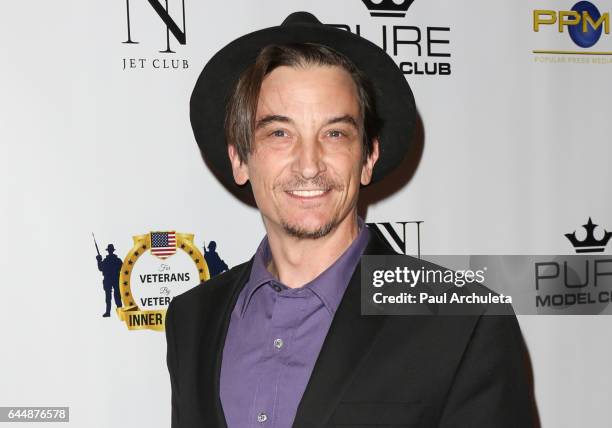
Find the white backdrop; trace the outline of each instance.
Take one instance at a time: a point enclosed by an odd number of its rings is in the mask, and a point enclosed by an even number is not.
[[[220,186],[202,162],[188,121],[188,98],[204,63],[223,45],[246,32],[278,24],[292,11],[308,10],[326,23],[345,24],[380,45],[383,25],[391,38],[393,26],[418,27],[425,39],[427,27],[443,27],[432,36],[450,43],[433,45],[434,52],[450,53],[450,57],[428,57],[425,43],[420,57],[415,46],[399,45],[396,61],[450,65],[451,75],[406,75],[416,99],[424,130],[422,159],[412,179],[395,194],[369,207],[367,222],[422,220],[421,251],[425,254],[570,254],[574,250],[562,234],[580,229],[589,217],[603,228],[612,229],[612,201],[610,194],[612,55],[534,54],[533,50],[612,51],[612,35],[604,33],[591,49],[579,48],[553,25],[533,31],[533,9],[570,10],[575,2],[563,0],[520,2],[505,0],[416,0],[404,17],[372,17],[361,0],[324,1],[236,0],[232,2],[185,0],[187,44],[183,46],[170,34],[174,54],[159,53],[166,47],[166,31],[159,17],[146,0],[130,0],[132,38],[140,44],[123,44],[127,37],[126,2],[53,2],[24,0],[5,5],[0,21],[3,45],[0,86],[2,223],[5,244],[0,247],[2,345],[0,355],[0,406],[71,406],[71,424],[80,427],[169,426],[170,407],[164,333],[128,330],[115,314],[103,319],[104,299],[101,273],[97,270],[91,233],[95,232],[101,251],[112,241],[122,259],[132,246],[132,236],[158,229],[194,233],[197,246],[215,239],[220,255],[231,267],[251,257],[264,232],[258,212],[236,200]],[[600,316],[520,316],[520,321],[533,364],[536,397],[543,427],[609,427],[608,413],[612,317]],[[154,69],[155,58],[188,61],[187,69]],[[182,29],[180,0],[169,0],[171,15]],[[123,60],[146,59],[144,68],[123,69]],[[601,13],[612,11],[610,0],[593,1]],[[399,37],[414,38],[414,29],[398,29]]]

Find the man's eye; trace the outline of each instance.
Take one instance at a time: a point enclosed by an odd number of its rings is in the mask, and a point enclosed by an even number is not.
[[[282,137],[286,136],[286,132],[283,130],[275,130],[269,135],[277,137]]]
[[[336,130],[332,130],[328,132],[328,135],[333,138],[337,138],[341,137],[345,135],[342,131]]]

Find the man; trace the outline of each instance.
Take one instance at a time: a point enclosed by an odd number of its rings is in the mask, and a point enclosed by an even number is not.
[[[103,274],[103,288],[105,292],[105,298],[106,308],[103,317],[110,317],[111,301],[111,293],[113,294],[115,303],[117,308],[122,307],[121,297],[119,291],[119,278],[122,265],[122,260],[114,253],[115,251],[114,245],[112,243],[107,245],[106,250],[108,254],[103,260],[100,254],[96,255],[96,257],[98,268]]]
[[[322,25],[313,15],[301,12],[290,15],[281,25],[249,34],[227,45],[209,61],[198,80],[191,99],[191,123],[204,158],[226,186],[241,185],[241,192],[252,191],[267,233],[252,259],[173,299],[166,314],[167,358],[172,388],[172,427],[288,427],[305,428],[338,426],[485,427],[531,427],[528,387],[522,362],[520,329],[514,316],[361,316],[360,308],[359,262],[361,254],[393,254],[392,250],[363,224],[356,211],[359,188],[382,178],[401,161],[406,152],[415,120],[415,107],[411,91],[399,69],[381,49],[356,35]]]

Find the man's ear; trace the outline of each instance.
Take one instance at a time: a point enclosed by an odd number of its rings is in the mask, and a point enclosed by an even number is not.
[[[238,185],[243,185],[247,182],[249,178],[248,173],[248,168],[246,164],[240,158],[236,149],[235,145],[228,144],[228,154],[232,167],[233,176],[235,181]]]
[[[361,184],[365,186],[370,183],[375,163],[376,163],[379,157],[379,143],[378,138],[373,139],[371,154],[369,154],[362,166],[361,175]]]

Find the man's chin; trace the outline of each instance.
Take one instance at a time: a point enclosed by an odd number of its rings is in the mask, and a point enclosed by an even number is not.
[[[300,239],[318,239],[327,236],[337,225],[336,221],[333,220],[319,225],[296,224],[286,221],[282,221],[283,230],[290,236]]]

